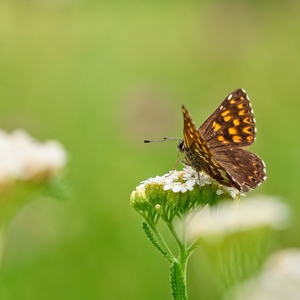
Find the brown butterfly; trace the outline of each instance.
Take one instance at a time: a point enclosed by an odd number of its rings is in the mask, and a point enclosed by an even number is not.
[[[184,139],[180,141],[177,147],[180,152],[184,154],[184,158],[179,160],[184,164],[193,167],[198,173],[204,171],[219,183],[230,187],[234,187],[241,192],[247,192],[259,186],[266,178],[266,171],[264,162],[256,155],[242,148],[252,145],[255,140],[256,133],[255,120],[248,95],[243,89],[237,89],[226,97],[225,99],[209,118],[205,121],[201,127],[197,130],[186,108],[182,105],[182,110],[184,118],[184,130],[183,128]]]
[[[242,148],[251,145],[255,140],[256,133],[255,120],[249,99],[244,89],[237,89],[228,96],[225,99],[209,118],[205,121],[201,127],[197,130],[186,108],[182,105],[182,110],[184,118],[184,138],[178,145],[179,151],[183,153],[185,157],[181,162],[194,168],[197,172],[204,171],[214,179],[224,185],[237,188],[240,192],[246,192],[259,186],[266,178],[266,171],[264,162],[256,155]]]

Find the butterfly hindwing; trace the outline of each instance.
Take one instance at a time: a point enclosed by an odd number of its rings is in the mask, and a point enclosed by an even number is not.
[[[230,173],[232,180],[238,183],[239,187],[238,189],[242,192],[247,192],[255,188],[260,185],[262,181],[266,180],[266,171],[264,162],[256,155],[253,153],[244,149],[236,148],[228,148],[224,149],[218,148],[214,153],[215,158],[218,160],[219,165]]]

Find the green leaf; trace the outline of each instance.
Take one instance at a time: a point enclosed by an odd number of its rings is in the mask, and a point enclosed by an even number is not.
[[[154,246],[159,250],[163,257],[167,259],[169,261],[171,261],[171,259],[167,253],[163,248],[161,244],[159,242],[155,236],[154,232],[151,229],[148,224],[144,221],[142,223],[142,227],[147,236]]]

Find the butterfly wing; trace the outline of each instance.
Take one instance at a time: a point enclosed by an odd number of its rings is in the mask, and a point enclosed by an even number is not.
[[[197,172],[202,171],[202,161],[208,160],[206,159],[211,156],[211,152],[207,146],[207,144],[198,131],[195,126],[188,112],[184,106],[182,106],[182,110],[184,119],[184,126],[183,130],[184,142],[183,149],[178,149],[184,153],[187,165],[194,167]]]
[[[209,153],[209,150],[208,150],[206,141],[204,140],[196,128],[194,123],[186,108],[182,105],[182,109],[184,120],[184,129],[183,127],[184,143],[186,148],[191,148],[196,144],[198,145],[201,150],[199,150],[205,152]]]
[[[237,89],[227,96],[225,99],[209,118],[207,119],[199,129],[199,132],[201,136],[206,142],[209,148],[213,148],[213,149],[230,147],[231,148],[250,146],[255,140],[256,133],[255,124],[255,120],[249,97],[243,89]]]
[[[183,148],[181,142],[180,144],[179,151],[183,152],[185,156],[185,160],[180,160],[185,164],[190,166],[194,168],[197,172],[204,171],[209,175],[220,183],[229,186],[234,187],[240,190],[240,186],[232,177],[230,173],[226,171],[226,168],[222,167],[214,157],[211,151],[208,147],[206,142],[201,136],[199,132],[196,128],[187,110],[182,105],[182,110],[184,118],[184,130],[183,128],[184,139]]]
[[[238,189],[242,192],[247,192],[259,186],[266,178],[266,171],[264,162],[255,154],[246,150],[238,148],[227,148],[223,149],[219,148],[214,151],[214,157],[218,163],[218,165],[224,169],[229,173],[232,180],[238,184]]]

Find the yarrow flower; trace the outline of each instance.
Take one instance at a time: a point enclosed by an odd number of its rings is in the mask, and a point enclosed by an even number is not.
[[[241,195],[239,191],[234,188],[223,186],[204,173],[199,173],[190,167],[186,167],[181,171],[174,170],[162,176],[158,176],[142,181],[131,194],[131,204],[139,213],[144,214],[147,210],[152,209],[154,213],[156,205],[159,204],[161,213],[172,210],[170,211],[173,218],[175,215],[180,216],[191,211],[196,210],[208,203],[213,204],[225,199],[238,199]]]
[[[196,184],[201,187],[206,185],[210,185],[214,183],[219,187],[216,191],[217,195],[221,195],[225,192],[230,193],[231,198],[235,198],[240,193],[236,188],[227,187],[216,182],[208,175],[202,172],[199,173],[190,167],[188,166],[181,171],[174,170],[162,176],[158,176],[142,181],[138,188],[144,188],[148,185],[155,184],[162,185],[164,190],[171,190],[176,193],[180,192],[184,194],[187,190],[192,191]]]
[[[15,130],[10,134],[4,131],[0,131],[0,185],[2,186],[14,180],[29,181],[41,181],[46,180],[53,175],[56,174],[66,165],[67,159],[66,151],[60,143],[56,141],[48,141],[41,143],[36,140],[23,130]]]

